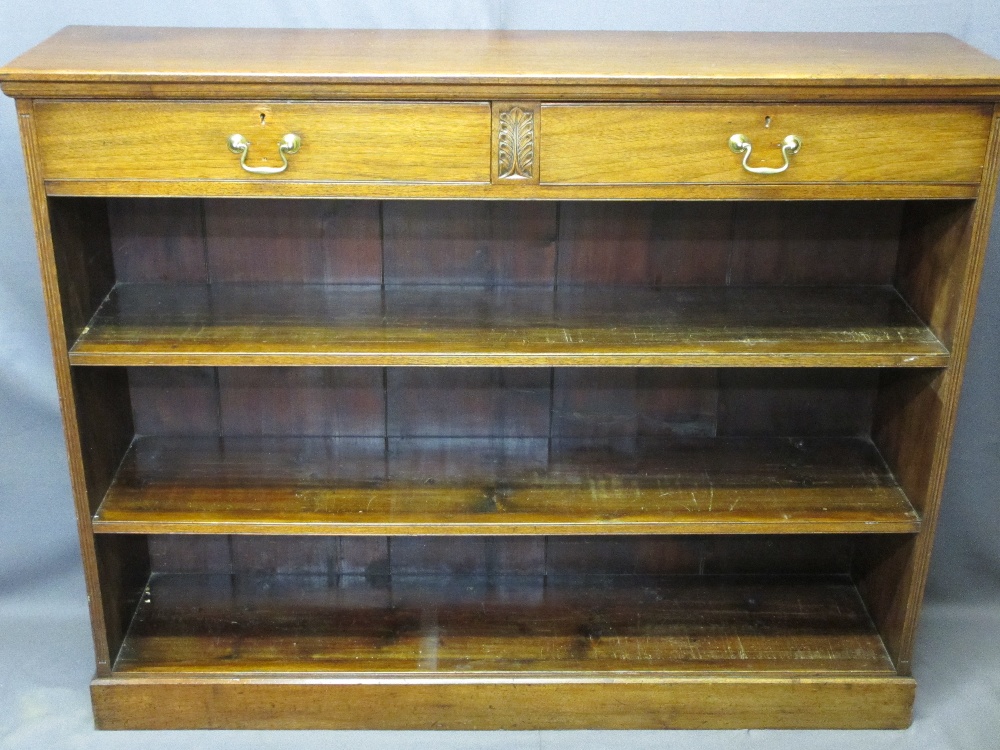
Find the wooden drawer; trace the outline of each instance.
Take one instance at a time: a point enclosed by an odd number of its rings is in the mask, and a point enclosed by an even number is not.
[[[490,106],[486,103],[300,103],[122,102],[37,101],[34,108],[45,178],[75,180],[257,180],[370,182],[374,181],[488,183],[490,179]],[[280,174],[256,175],[242,170],[239,156],[228,150],[228,138],[238,132],[249,141],[248,166],[281,166],[277,143],[288,132],[302,138],[299,152],[289,156],[289,168]]]
[[[661,105],[653,104],[597,105],[549,104],[541,107],[542,154],[540,172],[542,184],[724,183],[932,182],[979,183],[992,117],[992,105]],[[781,174],[754,174],[741,167],[742,157],[729,149],[729,138],[738,132],[746,136],[753,146],[749,166],[781,167],[783,159],[779,143],[790,133],[801,139],[801,149],[790,158],[790,167]]]

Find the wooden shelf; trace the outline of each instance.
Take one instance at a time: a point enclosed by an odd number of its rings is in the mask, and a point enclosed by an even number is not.
[[[150,579],[114,667],[115,674],[170,673],[347,673],[355,675],[474,679],[518,675],[610,675],[688,673],[757,673],[861,676],[896,675],[890,658],[852,583],[844,578],[569,576],[269,576],[154,574]]]
[[[121,284],[114,288],[69,351],[74,365],[481,365],[512,366],[599,365],[628,366],[780,366],[943,367],[949,363],[949,352],[891,287],[696,287],[663,289],[488,287],[309,285],[220,284],[211,285]]]
[[[352,534],[635,534],[658,533],[914,533],[921,521],[873,445],[866,439],[826,438],[627,439],[613,449],[578,440],[440,438],[301,438],[139,438],[132,445],[94,518],[94,531],[130,533]]]

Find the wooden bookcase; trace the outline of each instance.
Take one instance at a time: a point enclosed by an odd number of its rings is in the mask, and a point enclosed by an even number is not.
[[[97,725],[108,728],[249,727],[415,728],[906,727],[915,688],[910,663],[997,178],[1000,63],[940,35],[618,34],[69,28],[0,70],[4,92],[17,98],[90,600],[97,662],[92,694]],[[750,155],[729,148],[736,133],[753,145]]]

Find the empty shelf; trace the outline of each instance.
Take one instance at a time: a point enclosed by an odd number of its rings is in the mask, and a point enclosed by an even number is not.
[[[514,438],[180,438],[138,438],[129,450],[93,521],[96,532],[155,533],[364,534],[382,535],[433,534],[856,533],[909,533],[919,530],[920,518],[869,440],[845,438],[711,438],[630,440],[614,446],[597,446],[585,440]]]
[[[361,576],[244,576],[153,573],[115,665],[115,673],[160,672],[326,672],[331,673],[489,676],[497,674],[727,672],[895,674],[882,642],[852,584],[844,579],[704,576],[400,576],[368,578]]]
[[[558,289],[519,287],[390,287],[246,284],[196,285],[137,284],[116,286],[70,350],[73,365],[480,365],[505,366],[611,365],[616,366],[946,366],[950,353],[891,287],[798,287],[637,289],[573,287]]]

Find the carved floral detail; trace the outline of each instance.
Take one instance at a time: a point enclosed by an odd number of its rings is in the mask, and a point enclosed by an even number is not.
[[[534,120],[532,111],[515,106],[501,113],[499,118],[498,179],[530,179],[533,175],[534,139]]]

